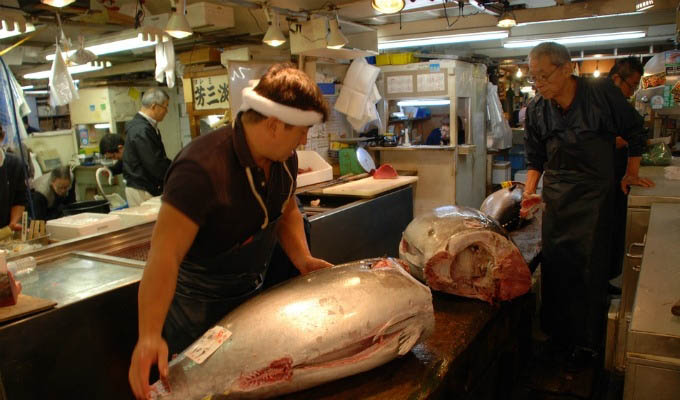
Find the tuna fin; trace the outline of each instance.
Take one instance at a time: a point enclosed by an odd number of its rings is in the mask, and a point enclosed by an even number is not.
[[[403,355],[409,352],[413,346],[417,343],[422,333],[422,327],[419,325],[409,325],[401,331],[399,338],[399,355]]]

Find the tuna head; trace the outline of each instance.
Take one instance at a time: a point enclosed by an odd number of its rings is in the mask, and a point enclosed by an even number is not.
[[[374,368],[408,352],[416,343],[429,335],[434,328],[434,315],[430,290],[407,273],[399,262],[393,259],[369,259],[322,270],[296,278],[273,288],[244,303],[221,320],[217,325],[227,329],[232,334],[212,355],[199,365],[186,356],[186,350],[170,364],[169,382],[171,391],[168,395],[156,397],[176,399],[202,399],[214,394],[221,394],[220,398],[265,398],[300,390]],[[158,381],[154,386],[157,392],[163,391]]]
[[[531,276],[527,265],[519,251],[513,243],[505,237],[503,229],[487,216],[476,210],[464,207],[448,206],[437,208],[431,213],[414,219],[404,232],[400,246],[400,257],[408,262],[410,271],[413,275],[426,282],[433,289],[462,296],[480,299],[492,303],[497,300],[508,300],[527,292],[531,284]]]
[[[496,221],[504,228],[510,231],[520,228],[524,222],[520,217],[520,213],[524,184],[517,182],[513,182],[512,186],[498,190],[487,197],[483,202],[480,208],[481,212],[492,218]]]

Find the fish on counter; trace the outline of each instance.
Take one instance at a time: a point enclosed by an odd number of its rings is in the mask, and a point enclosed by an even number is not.
[[[494,220],[477,210],[471,208],[455,206],[445,206],[434,209],[432,212],[416,218],[409,224],[403,234],[399,249],[400,258],[408,262],[410,273],[427,283],[432,289],[470,298],[476,298],[490,303],[512,299],[529,291],[531,284],[531,274],[525,261],[516,246],[505,236],[506,232]]]
[[[363,260],[313,272],[274,287],[244,303],[226,316],[214,327],[170,363],[168,380],[170,391],[159,381],[152,386],[153,398],[172,399],[203,399],[216,394],[221,399],[244,398],[267,398],[297,391],[372,369],[410,351],[415,344],[430,335],[434,328],[434,315],[430,289],[409,275],[400,260],[387,258]]]

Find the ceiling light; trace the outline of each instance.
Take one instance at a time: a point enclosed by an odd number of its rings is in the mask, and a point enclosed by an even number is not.
[[[594,72],[593,73],[593,77],[598,78],[600,77],[599,64],[599,60],[596,64],[596,67]]]
[[[39,0],[44,4],[50,6],[59,8],[64,7],[73,3],[76,0]]]
[[[155,37],[150,40],[146,40],[142,39],[142,33],[133,38],[110,41],[85,47],[85,50],[88,50],[99,56],[105,54],[117,53],[121,51],[127,51],[156,45],[158,41]],[[69,57],[77,51],[71,50],[62,52],[65,58]],[[54,60],[54,53],[51,53],[44,57],[50,61]]]
[[[47,91],[49,90],[30,90],[32,91],[27,91],[23,93],[26,95],[42,95],[50,93]]]
[[[636,11],[643,11],[651,8],[654,7],[654,0],[637,0],[635,5]]]
[[[558,37],[549,37],[536,39],[518,40],[507,41],[502,45],[506,48],[516,48],[533,47],[543,42],[556,42],[565,45],[599,42],[612,41],[641,38],[646,36],[646,32],[642,31],[630,31],[626,32],[604,33],[594,34],[578,35]]]
[[[107,61],[106,63],[101,62],[97,62],[69,67],[68,66],[68,70],[71,75],[81,73],[94,71],[102,69],[106,67],[110,67],[111,63]],[[50,77],[51,70],[45,70],[36,72],[24,74],[23,77],[25,79],[46,79]]]
[[[372,0],[371,4],[374,9],[380,13],[389,14],[400,12],[405,6],[405,0]]]
[[[21,25],[15,21],[12,25],[12,30],[4,19],[0,28],[0,39],[2,39],[14,36],[21,35],[21,34],[35,31],[35,26],[31,23],[25,23],[25,29],[22,33],[21,29]]]
[[[108,129],[110,128],[110,124],[108,123],[97,123],[99,124],[95,124],[94,127],[96,129]]]
[[[517,73],[516,71],[516,76],[517,78],[521,78],[523,75],[521,68],[518,68]]]
[[[424,99],[420,100],[405,100],[397,102],[397,105],[401,107],[412,106],[437,106],[450,105],[450,100],[440,99]]]
[[[507,38],[509,34],[507,31],[491,31],[489,32],[482,32],[440,36],[408,39],[386,40],[378,43],[378,49],[384,49],[400,48],[409,47],[433,45],[481,41]]]
[[[348,43],[347,39],[341,31],[336,14],[336,18],[329,19],[329,33],[327,39],[327,48],[334,49],[339,49],[343,47]]]
[[[173,12],[172,12],[165,29],[166,32],[171,36],[178,39],[182,39],[192,35],[193,32],[186,18],[186,0],[179,0],[179,3],[177,7],[172,7]],[[171,3],[176,3],[172,0]]]
[[[507,28],[511,28],[517,25],[517,21],[512,13],[508,11],[504,11],[499,18],[497,25],[498,27]]]
[[[275,12],[270,19],[269,12],[265,7],[265,14],[268,20],[269,26],[267,31],[263,39],[263,42],[268,45],[273,47],[277,47],[281,45],[287,41],[280,29],[278,21],[278,16]]]

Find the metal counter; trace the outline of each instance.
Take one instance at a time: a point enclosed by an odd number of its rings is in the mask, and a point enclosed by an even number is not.
[[[669,180],[664,177],[664,167],[640,167],[640,176],[652,179],[656,183],[654,188],[632,187],[628,198],[625,247],[626,253],[623,263],[622,272],[622,290],[621,301],[616,322],[617,330],[614,344],[608,347],[614,349],[614,365],[616,369],[621,371],[625,369],[625,359],[626,337],[629,327],[638,279],[642,255],[649,219],[651,205],[655,203],[680,203],[680,180]],[[680,159],[674,159],[674,165],[680,166]]]
[[[624,393],[624,400],[641,400],[645,399],[668,400],[680,398],[680,317],[671,314],[671,306],[680,300],[680,216],[680,204],[654,204],[651,208],[651,214],[642,264],[626,348],[627,362]]]

